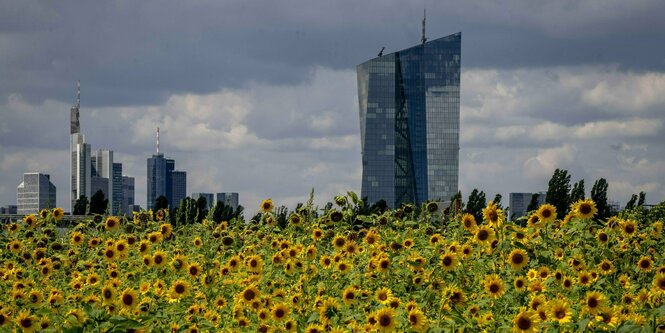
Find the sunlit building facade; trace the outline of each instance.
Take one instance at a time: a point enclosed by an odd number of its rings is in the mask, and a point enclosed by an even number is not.
[[[395,207],[403,203],[421,203],[429,200],[448,201],[458,190],[459,158],[460,78],[461,56],[461,32],[452,35],[427,42],[393,53],[379,56],[357,66],[358,93],[359,99],[362,161],[363,165],[361,195],[368,198],[370,204],[384,199],[388,205]]]

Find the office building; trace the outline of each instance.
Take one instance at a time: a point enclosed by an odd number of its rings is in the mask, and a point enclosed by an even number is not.
[[[210,209],[215,206],[214,194],[212,193],[206,193],[194,192],[196,193],[192,193],[191,199],[197,200],[201,197],[205,198],[206,200],[206,206],[209,210]]]
[[[91,195],[90,191],[91,171],[91,148],[90,144],[85,143],[85,136],[80,131],[80,122],[79,118],[80,102],[80,84],[79,82],[77,96],[77,104],[70,109],[70,172],[71,176],[70,189],[70,211],[73,211],[75,203],[81,196],[85,196],[89,199]]]
[[[7,206],[0,207],[0,214],[17,214],[17,205],[5,205]]]
[[[111,210],[112,214],[118,214],[122,212],[121,208],[123,203],[123,177],[122,175],[123,171],[121,163],[112,163],[112,175],[110,187],[112,191],[111,197],[109,197],[109,201],[111,206]]]
[[[109,193],[108,194],[109,188],[109,179],[104,177],[97,176],[93,176],[91,177],[90,186],[90,195],[87,199],[91,200],[91,197],[95,195],[98,191],[101,191],[104,195],[104,199],[109,199]],[[109,200],[109,204],[110,204],[110,200]],[[107,209],[109,208],[108,206]]]
[[[519,193],[509,193],[509,210],[508,219],[512,221],[517,219],[526,215],[529,204],[531,202],[533,195],[538,195],[538,207],[545,203],[546,197],[546,192],[530,193],[521,192]]]
[[[396,207],[403,203],[419,204],[428,200],[447,201],[458,191],[461,41],[461,32],[427,42],[424,33],[424,21],[422,44],[389,54],[379,56],[357,66],[357,75],[360,118],[362,169],[361,197],[368,197],[369,204],[384,199],[389,206]]]
[[[56,187],[50,180],[50,175],[39,173],[25,173],[23,176],[23,181],[17,186],[17,214],[24,215],[36,213],[43,209],[55,208],[57,204],[56,201]]]
[[[148,208],[154,207],[158,197],[162,196],[166,197],[171,208],[178,207],[181,200],[186,197],[186,172],[182,171],[175,171],[175,160],[165,158],[163,154],[159,152],[159,127],[157,130],[157,152],[147,159],[147,204]]]
[[[121,212],[129,215],[133,210],[131,206],[135,206],[135,181],[134,177],[122,176],[122,199]]]
[[[234,210],[238,208],[239,204],[239,194],[236,192],[221,192],[216,194],[216,202],[221,202],[225,204],[227,206],[231,206]]]
[[[185,171],[172,171],[170,174],[171,182],[172,186],[170,203],[170,207],[179,207],[181,201],[186,198],[187,188],[186,176],[187,176]]]

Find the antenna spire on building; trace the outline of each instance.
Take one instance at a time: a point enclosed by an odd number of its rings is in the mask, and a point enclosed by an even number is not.
[[[423,45],[425,43],[427,39],[425,35],[426,17],[426,9],[424,9],[424,14],[422,22],[422,36],[421,41]]]
[[[159,140],[159,127],[157,127],[157,154],[159,154],[160,143]]]
[[[77,109],[80,109],[80,80],[78,80],[77,83]]]

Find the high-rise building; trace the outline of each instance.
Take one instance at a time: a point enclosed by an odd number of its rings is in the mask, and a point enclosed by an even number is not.
[[[80,84],[79,82],[77,93],[77,104],[70,109],[70,169],[71,173],[70,194],[70,208],[72,212],[75,204],[81,195],[90,198],[91,164],[91,148],[90,144],[85,143],[85,137],[80,131],[79,110],[80,112]]]
[[[157,153],[147,160],[147,208],[155,207],[156,199],[161,196],[166,196],[170,207],[178,207],[181,200],[186,197],[186,172],[182,171],[175,171],[175,160],[165,158],[163,154],[159,152],[159,128],[157,131]]]
[[[197,200],[201,197],[205,198],[206,200],[206,208],[210,209],[215,206],[214,195],[213,193],[208,193],[194,192],[196,193],[192,193],[191,199]]]
[[[185,171],[172,171],[170,174],[172,189],[170,203],[170,207],[179,207],[181,201],[186,198],[187,188],[187,183],[186,181],[187,175]]]
[[[38,173],[25,173],[23,176],[23,181],[17,186],[17,214],[31,214],[36,213],[43,209],[53,208],[56,207],[56,187],[50,180],[50,175]]]
[[[508,218],[511,222],[515,220],[526,215],[529,203],[531,202],[533,195],[538,195],[537,200],[539,206],[545,203],[546,199],[546,192],[528,193],[521,192],[519,193],[509,193],[509,214]]]
[[[428,200],[441,201],[449,200],[458,190],[461,40],[461,32],[427,42],[424,36],[421,44],[393,53],[379,56],[357,66],[357,75],[360,117],[362,167],[361,195],[371,203],[384,199],[389,206],[398,206],[403,203],[421,203]]]
[[[135,181],[134,177],[122,176],[122,201],[121,212],[125,214],[130,214],[134,210],[130,206],[135,206]]]
[[[170,159],[166,159],[163,154],[158,153],[147,159],[147,207],[151,208],[155,206],[156,199],[161,196],[165,196],[168,200],[170,205],[172,203],[172,188],[171,173],[175,167],[175,161]]]
[[[123,201],[123,178],[122,174],[123,172],[121,163],[113,163],[112,168],[112,176],[111,180],[112,194],[109,199],[111,206],[111,210],[112,214],[116,214],[120,213]]]
[[[104,195],[104,199],[109,199],[109,179],[104,177],[98,176],[92,176],[90,180],[90,197],[88,197],[89,201],[98,191],[101,191]],[[109,202],[110,204],[110,199]]]
[[[221,192],[216,194],[216,198],[217,198],[216,202],[221,202],[228,206],[231,206],[234,210],[238,208],[239,204],[239,194],[236,192]]]

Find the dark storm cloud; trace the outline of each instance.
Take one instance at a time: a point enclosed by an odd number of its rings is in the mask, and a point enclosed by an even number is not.
[[[535,3],[531,1],[513,1],[501,4],[482,1],[465,2],[339,1],[325,3],[305,1],[270,2],[258,1],[221,2],[217,1],[178,2],[174,1],[110,1],[106,2],[64,1],[60,2],[2,1],[0,15],[0,74],[11,79],[0,81],[0,96],[18,92],[31,102],[39,102],[47,97],[70,103],[73,99],[73,82],[80,78],[84,85],[84,103],[90,106],[156,104],[172,94],[182,92],[209,93],[224,87],[241,87],[250,82],[295,84],[306,78],[311,67],[317,65],[335,69],[353,69],[355,65],[375,55],[383,45],[391,52],[409,46],[420,40],[420,23],[423,7],[428,11],[428,37],[438,37],[459,31],[463,32],[463,65],[467,68],[514,68],[585,64],[616,64],[623,70],[663,69],[665,65],[665,21],[659,18],[665,10],[665,2],[577,2]]]

